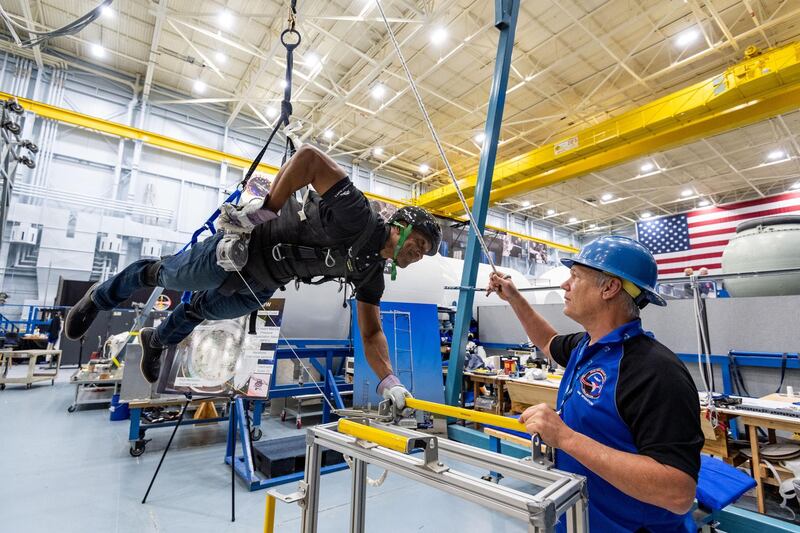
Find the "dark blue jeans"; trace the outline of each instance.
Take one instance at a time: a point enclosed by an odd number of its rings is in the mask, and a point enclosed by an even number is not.
[[[231,273],[218,266],[216,260],[216,247],[223,233],[218,233],[186,251],[162,259],[156,282],[158,286],[168,289],[182,291],[194,291],[191,302],[179,304],[169,316],[156,329],[156,340],[164,345],[177,344],[191,333],[195,327],[205,320],[216,320],[236,318],[247,314],[257,309],[272,296],[273,291],[256,292],[257,300],[246,287],[231,295],[221,295],[217,290]],[[100,309],[110,310],[126,300],[139,288],[153,286],[146,271],[156,260],[140,260],[133,263],[116,275],[97,287],[91,298]]]

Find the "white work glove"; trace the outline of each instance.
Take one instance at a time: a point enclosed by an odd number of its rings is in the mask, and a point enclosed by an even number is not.
[[[262,199],[260,198],[253,198],[248,203],[236,205],[228,203],[224,204],[220,207],[220,215],[218,221],[218,227],[228,232],[237,233],[250,233],[254,227],[269,220],[276,219],[278,214],[262,206],[266,204],[267,198]]]
[[[394,406],[399,410],[405,409],[405,399],[413,397],[411,394],[394,374],[389,374],[378,384],[377,392],[385,399],[391,401]]]

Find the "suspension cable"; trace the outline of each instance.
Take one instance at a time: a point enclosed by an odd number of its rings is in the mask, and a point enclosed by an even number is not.
[[[411,90],[414,96],[442,160],[464,210],[475,233],[477,239],[493,271],[498,271],[479,228],[468,205],[444,150],[412,75],[382,6],[381,0],[375,0],[391,41],[405,73]]]
[[[303,362],[299,355],[295,350],[292,345],[280,330],[280,326],[276,324],[271,315],[268,313],[266,314],[273,326],[278,328],[279,339],[283,340],[308,376],[314,378],[309,369]],[[262,310],[267,311],[266,302],[262,303],[239,269],[235,267],[235,271],[243,282],[247,289],[253,297],[259,304]],[[318,382],[312,380],[312,383],[321,394],[323,399],[328,405],[333,413],[337,413],[337,409],[332,403]],[[328,376],[320,376],[326,380]],[[277,358],[275,363],[277,367]]]

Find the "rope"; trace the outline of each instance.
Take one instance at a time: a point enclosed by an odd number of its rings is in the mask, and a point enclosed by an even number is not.
[[[400,48],[397,40],[385,14],[380,0],[375,0],[391,41],[405,72],[411,90],[416,100],[425,121],[455,189],[459,199],[473,229],[477,239],[493,271],[498,272],[481,232],[477,224],[462,192],[442,145],[438,135],[434,127],[415,82]]]
[[[367,485],[374,487],[378,487],[382,485],[385,481],[388,475],[388,470],[384,469],[383,473],[376,479],[373,479],[367,476]],[[352,457],[346,455],[342,455],[348,467],[352,470],[353,467],[352,462],[353,461]]]

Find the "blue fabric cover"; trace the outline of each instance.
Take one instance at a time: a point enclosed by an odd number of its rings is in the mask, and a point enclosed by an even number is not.
[[[699,504],[714,510],[719,510],[735,502],[746,492],[756,486],[756,481],[746,474],[738,469],[710,456],[702,455],[696,495]]]

